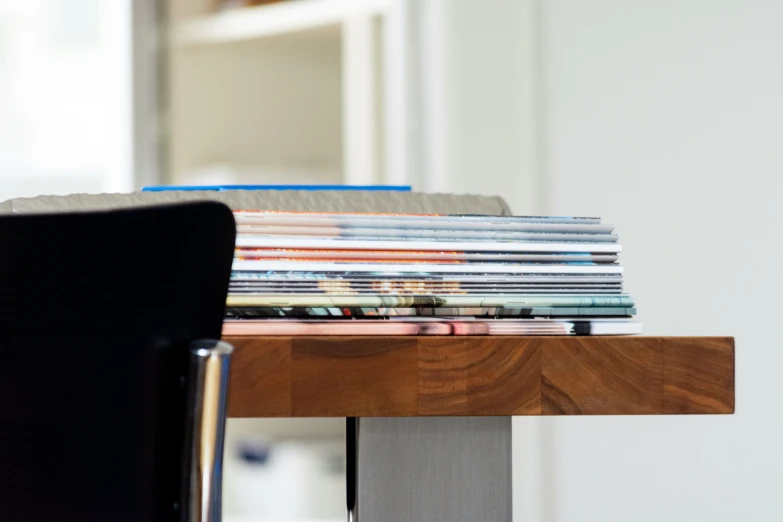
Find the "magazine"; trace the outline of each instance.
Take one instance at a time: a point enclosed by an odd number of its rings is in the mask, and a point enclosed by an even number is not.
[[[633,307],[634,303],[631,297],[623,294],[611,296],[599,295],[529,295],[525,294],[505,295],[431,295],[427,296],[413,295],[340,295],[310,294],[275,294],[269,295],[247,294],[230,294],[227,298],[227,306],[232,307],[387,307],[395,308],[406,307],[581,307]]]
[[[636,309],[632,307],[589,307],[585,308],[571,307],[461,307],[421,307],[415,308],[359,307],[244,307],[228,306],[225,311],[228,318],[278,318],[287,317],[310,318],[368,318],[391,317],[481,317],[485,318],[500,317],[548,317],[581,318],[588,317],[592,319],[596,316],[621,318],[636,315]]]
[[[294,261],[305,260],[355,262],[375,262],[379,263],[398,262],[427,261],[435,263],[477,261],[482,262],[498,261],[503,262],[535,262],[552,263],[575,262],[611,263],[618,261],[618,256],[614,254],[570,253],[559,254],[549,253],[527,254],[518,254],[498,252],[465,252],[405,251],[331,250],[297,249],[256,248],[236,248],[236,257],[246,259],[259,258],[282,261]]]
[[[317,262],[303,262],[296,262],[296,269],[307,272],[369,273],[386,276],[397,274],[432,274],[436,273],[465,274],[605,274],[622,274],[622,266],[618,264],[583,263],[575,264],[566,263],[556,264],[493,263],[449,264],[434,264],[416,263],[412,264],[398,263],[391,264],[367,263]],[[234,271],[289,271],[293,268],[290,262],[235,258],[232,267]]]
[[[486,236],[481,240],[466,241],[455,239],[416,238],[387,240],[381,238],[360,240],[351,238],[332,238],[276,236],[261,236],[238,234],[236,240],[236,246],[242,248],[279,248],[312,249],[363,250],[440,251],[473,251],[527,253],[584,253],[616,254],[621,252],[621,244],[614,242],[571,242],[561,241],[555,242],[524,240],[499,240]]]

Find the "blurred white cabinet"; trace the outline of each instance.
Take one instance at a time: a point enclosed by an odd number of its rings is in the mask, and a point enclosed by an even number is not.
[[[395,0],[293,0],[256,7],[238,8],[216,12],[209,4],[182,0],[169,1],[168,26],[166,101],[166,148],[168,181],[182,184],[215,183],[353,184],[406,183],[404,171],[390,157],[399,158],[399,143],[405,132],[399,114],[388,117],[402,95],[400,71],[389,51],[394,45],[400,3]]]
[[[423,191],[503,195],[517,213],[542,211],[547,197],[539,161],[544,144],[537,129],[541,120],[538,99],[541,93],[537,2],[530,0],[290,0],[262,6],[214,12],[210,0],[169,0],[167,170],[172,183],[290,183],[408,184]]]

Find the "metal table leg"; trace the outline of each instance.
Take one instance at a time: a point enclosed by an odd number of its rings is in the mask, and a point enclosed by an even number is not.
[[[407,418],[370,418],[348,419],[349,479],[349,521],[356,522],[510,522],[512,517],[511,486],[511,417],[411,417]]]

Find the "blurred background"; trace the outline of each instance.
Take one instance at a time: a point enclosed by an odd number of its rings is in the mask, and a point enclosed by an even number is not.
[[[1,0],[0,5],[0,200],[42,194],[131,191],[148,184],[279,183],[411,184],[417,191],[501,194],[517,214],[597,215],[617,225],[623,240],[628,289],[635,295],[647,335],[735,335],[737,345],[737,414],[724,417],[519,418],[514,420],[514,520],[535,522],[782,521],[783,421],[778,389],[783,333],[771,327],[780,320],[783,168],[783,3],[774,0],[343,0]],[[235,420],[229,421],[225,486],[226,522],[337,522],[345,519],[343,420]]]

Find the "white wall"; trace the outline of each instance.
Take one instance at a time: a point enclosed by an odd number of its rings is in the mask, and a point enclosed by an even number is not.
[[[624,244],[628,288],[636,298],[648,334],[737,336],[737,414],[723,417],[567,418],[519,421],[516,444],[530,454],[528,432],[538,437],[540,458],[531,461],[515,497],[518,519],[566,522],[753,521],[783,520],[783,415],[779,371],[783,364],[783,334],[777,327],[781,319],[783,228],[780,205],[783,185],[783,2],[710,0],[549,0],[542,2],[543,160],[548,187],[548,211],[557,214],[600,215],[617,224]]]
[[[529,73],[533,68],[534,50],[530,44],[534,20],[534,0],[411,0],[410,4],[420,18],[419,46],[416,50],[421,84],[415,87],[421,97],[420,127],[417,134],[421,139],[421,180],[414,179],[415,189],[424,191],[503,195],[512,208],[542,210],[537,207],[534,136],[536,120],[530,117],[534,110],[534,79]]]

